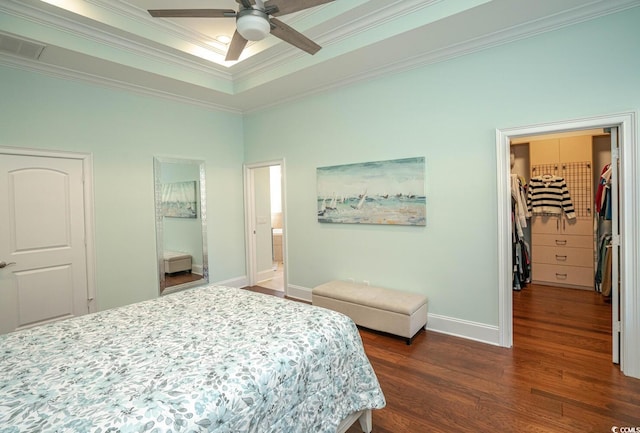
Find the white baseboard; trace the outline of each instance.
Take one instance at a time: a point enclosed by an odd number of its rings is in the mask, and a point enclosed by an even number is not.
[[[289,284],[286,291],[286,296],[308,302],[313,301],[311,296],[312,290],[309,288]]]
[[[192,264],[192,268],[191,271],[193,274],[202,275],[203,275],[203,266],[201,265],[196,264]]]
[[[432,331],[477,341],[493,345],[499,345],[499,330],[497,326],[492,326],[480,323],[429,313],[426,330]],[[287,296],[309,302],[311,302],[311,297],[312,289],[300,286],[288,284]]]
[[[274,274],[273,268],[269,268],[269,269],[264,270],[257,273],[256,278],[257,276],[257,283],[269,280],[273,278]]]
[[[499,346],[499,328],[495,326],[429,313],[426,330],[468,339],[488,344]],[[312,298],[312,289],[306,287],[289,284],[285,293],[289,297],[307,302],[311,302]],[[214,283],[214,284],[239,288],[248,286],[248,276],[244,276]]]
[[[429,313],[426,329],[432,331],[477,341],[493,345],[499,345],[499,327],[470,321]]]
[[[243,277],[238,277],[222,281],[219,281],[211,283],[211,284],[230,287],[239,288],[247,287],[248,285],[248,277],[246,276],[241,276]]]

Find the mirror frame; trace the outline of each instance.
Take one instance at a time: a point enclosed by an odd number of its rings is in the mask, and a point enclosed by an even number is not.
[[[203,160],[168,157],[154,156],[154,189],[155,205],[156,227],[156,245],[159,280],[159,294],[164,295],[182,290],[207,284],[209,283],[208,253],[206,213],[206,196],[205,163]],[[199,188],[201,229],[202,241],[202,278],[198,280],[184,283],[167,287],[166,284],[164,264],[164,217],[162,213],[162,163],[183,164],[197,166],[199,174]]]

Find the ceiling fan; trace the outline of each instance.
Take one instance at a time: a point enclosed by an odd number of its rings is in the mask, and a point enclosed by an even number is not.
[[[225,60],[230,61],[237,60],[245,47],[249,40],[256,41],[264,39],[269,33],[298,48],[312,55],[321,49],[321,46],[286,24],[274,17],[292,13],[334,1],[333,0],[236,0],[240,7],[237,12],[231,9],[171,9],[147,10],[152,17],[169,18],[236,18],[236,29],[229,46]]]

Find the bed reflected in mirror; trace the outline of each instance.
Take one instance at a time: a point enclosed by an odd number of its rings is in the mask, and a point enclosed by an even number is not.
[[[157,262],[159,273],[159,293],[165,294],[209,283],[206,235],[206,211],[205,172],[204,161],[163,157],[154,157]]]

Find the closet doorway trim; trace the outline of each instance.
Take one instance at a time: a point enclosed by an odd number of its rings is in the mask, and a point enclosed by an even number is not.
[[[620,171],[621,182],[619,209],[621,237],[620,279],[621,283],[620,300],[622,333],[621,338],[621,357],[620,368],[625,375],[640,378],[640,290],[638,276],[640,265],[640,189],[640,154],[637,149],[637,121],[638,117],[636,111],[527,126],[501,129],[496,130],[498,205],[498,272],[499,294],[499,344],[504,347],[513,347],[513,319],[511,274],[512,270],[511,243],[511,231],[512,227],[510,213],[511,208],[509,172],[510,168],[510,140],[517,137],[611,127],[619,127]]]

